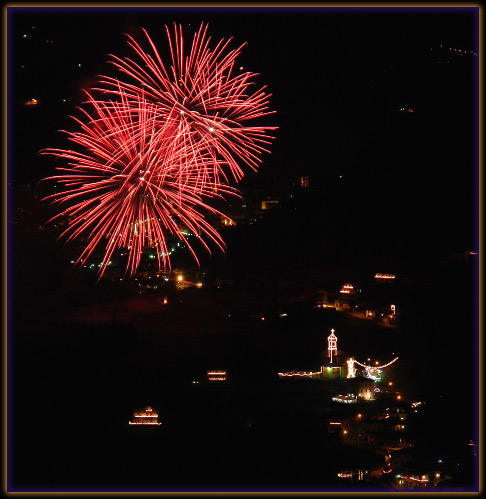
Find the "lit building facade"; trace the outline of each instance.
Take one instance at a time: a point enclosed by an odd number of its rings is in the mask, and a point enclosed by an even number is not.
[[[345,294],[353,294],[353,296],[356,292],[353,285],[349,283],[345,283],[341,288],[340,293]]]
[[[207,372],[207,377],[208,381],[227,381],[227,372],[224,370],[210,370],[208,371]]]
[[[129,421],[129,425],[133,425],[158,426],[162,424],[162,423],[158,421],[158,413],[150,406],[146,406],[145,409],[138,409],[134,410],[134,412],[132,421]]]
[[[358,398],[362,400],[375,400],[374,391],[374,381],[369,378],[361,376],[357,376],[352,380],[355,387],[355,392]]]

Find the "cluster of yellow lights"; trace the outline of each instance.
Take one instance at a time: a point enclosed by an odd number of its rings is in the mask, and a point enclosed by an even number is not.
[[[464,50],[464,51],[460,49],[449,48],[449,51],[454,53],[456,54],[463,55],[467,55],[468,53],[473,55],[476,56],[477,54],[473,51],[472,50],[468,52],[469,51]]]
[[[401,478],[405,480],[409,480],[421,482],[428,482],[429,480],[426,475],[423,475],[422,478],[418,478],[413,476],[407,477],[409,476],[403,476],[403,474]]]
[[[374,279],[395,279],[395,275],[391,274],[388,274],[376,273],[374,277],[376,278]]]
[[[34,106],[38,104],[38,100],[37,100],[33,98],[33,99],[30,100],[25,102],[24,105],[27,106]]]

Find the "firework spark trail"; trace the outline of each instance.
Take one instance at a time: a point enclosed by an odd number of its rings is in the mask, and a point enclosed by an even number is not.
[[[46,198],[62,207],[61,212],[51,220],[64,216],[68,219],[67,229],[61,234],[71,240],[84,236],[88,243],[75,264],[83,265],[98,247],[105,245],[105,253],[99,268],[101,278],[115,251],[125,247],[129,250],[126,273],[134,274],[139,265],[144,247],[155,247],[159,268],[171,268],[166,237],[172,234],[184,242],[198,263],[197,257],[181,226],[185,226],[210,253],[210,248],[202,236],[206,237],[224,252],[224,243],[217,231],[206,219],[205,215],[225,216],[209,204],[212,199],[239,195],[238,191],[229,185],[230,178],[240,180],[244,174],[238,160],[255,170],[272,139],[267,133],[277,127],[247,125],[247,121],[270,114],[265,87],[250,93],[251,79],[255,74],[247,72],[232,76],[235,60],[243,47],[228,51],[229,41],[222,40],[211,51],[206,26],[202,25],[194,37],[189,56],[185,56],[182,29],[175,26],[174,40],[166,26],[172,65],[167,70],[154,44],[145,30],[145,35],[154,55],[147,53],[129,36],[129,44],[141,62],[112,56],[112,62],[124,78],[101,77],[99,87],[87,92],[87,101],[80,106],[81,118],[74,118],[79,130],[73,132],[65,131],[70,141],[82,150],[45,149],[40,153],[53,155],[68,161],[68,167],[57,167],[61,174],[50,178],[64,186],[64,190]],[[94,98],[101,91],[102,98]]]

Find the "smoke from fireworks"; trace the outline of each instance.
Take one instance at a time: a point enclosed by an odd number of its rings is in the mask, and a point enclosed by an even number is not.
[[[69,240],[84,236],[88,243],[76,263],[84,264],[96,248],[104,245],[104,256],[100,266],[101,276],[117,249],[128,249],[127,271],[132,274],[138,269],[144,248],[155,248],[160,268],[171,268],[166,237],[174,236],[183,241],[198,261],[195,251],[186,237],[188,230],[210,252],[206,237],[224,252],[224,243],[217,231],[204,217],[208,214],[225,216],[209,204],[212,199],[238,194],[237,190],[229,185],[228,171],[237,182],[244,175],[238,160],[255,169],[270,138],[266,133],[276,127],[254,127],[245,125],[247,121],[270,113],[267,109],[267,97],[262,89],[253,94],[248,93],[251,72],[232,76],[234,61],[241,49],[225,52],[228,44],[221,41],[214,50],[210,51],[205,26],[201,26],[195,36],[189,56],[184,58],[183,41],[181,27],[175,34],[175,49],[167,29],[172,59],[171,76],[167,71],[152,41],[145,33],[156,58],[146,54],[131,36],[129,43],[142,62],[138,64],[130,59],[122,60],[113,56],[114,64],[129,81],[102,76],[98,90],[103,90],[103,98],[95,99],[93,91],[87,93],[88,100],[81,106],[82,118],[74,118],[80,130],[66,133],[70,141],[78,146],[75,150],[47,149],[41,152],[68,160],[68,166],[56,168],[62,173],[53,177],[65,189],[47,198],[63,208],[55,218],[63,216],[68,220],[67,228],[63,233]]]

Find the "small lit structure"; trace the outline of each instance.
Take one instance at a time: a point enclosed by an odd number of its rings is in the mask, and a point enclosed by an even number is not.
[[[357,403],[358,400],[356,396],[352,394],[347,394],[349,395],[336,395],[332,397],[332,401],[335,402],[343,403],[348,404],[353,403]]]
[[[374,277],[375,279],[380,280],[386,281],[390,281],[395,279],[395,275],[394,274],[376,273]]]
[[[310,186],[310,177],[307,175],[299,177],[299,178],[297,182],[298,186],[302,188],[305,188]]]
[[[279,200],[275,199],[270,198],[272,197],[267,197],[267,199],[261,201],[261,210],[268,210],[275,207],[279,204]]]
[[[345,283],[341,288],[340,293],[345,294],[355,294],[356,292],[353,285],[349,283]]]
[[[356,369],[354,365],[355,361],[352,357],[346,361],[347,365],[347,370],[348,368],[347,374],[347,378],[354,378],[356,375]]]
[[[129,425],[141,425],[158,426],[162,424],[162,423],[158,421],[158,413],[150,406],[146,406],[145,409],[134,410],[133,419],[132,421],[129,421]]]
[[[322,366],[321,370],[322,372],[322,377],[328,379],[343,379],[345,376],[345,369],[344,367],[339,365],[334,365],[336,366]]]
[[[332,357],[333,351],[335,356],[337,355],[337,338],[334,334],[335,329],[331,329],[331,335],[327,337],[328,343],[328,355],[330,358],[330,363],[332,363]]]
[[[224,370],[210,370],[208,371],[207,372],[207,377],[208,381],[227,381],[227,372]]]
[[[346,479],[349,481],[353,482],[362,481],[366,479],[368,474],[368,470],[364,469],[354,469],[350,470],[341,470],[341,471],[337,473],[337,477],[341,479]]]
[[[287,377],[299,377],[304,378],[302,377],[311,378],[320,378],[323,370],[322,366],[320,371],[312,372],[313,371],[306,372],[308,371],[297,371],[283,372],[279,372],[278,375],[280,378]]]

